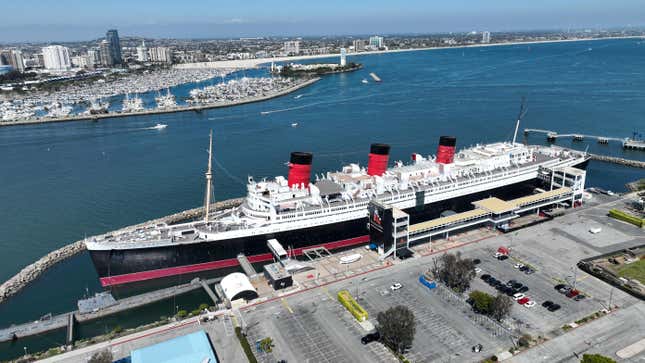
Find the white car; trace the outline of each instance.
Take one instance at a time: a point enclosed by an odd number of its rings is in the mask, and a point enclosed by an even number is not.
[[[516,301],[521,299],[525,297],[526,295],[523,293],[518,293],[514,294],[512,298]]]
[[[518,263],[514,265],[514,268],[519,269],[525,266],[523,265],[525,264],[519,263]]]
[[[535,301],[529,301],[525,303],[524,306],[530,308],[534,307],[536,305]]]
[[[395,291],[402,288],[403,287],[402,284],[398,283],[394,283],[394,284],[390,286],[391,291]]]
[[[476,274],[478,274],[482,272],[482,269],[478,267],[475,267],[474,270]]]

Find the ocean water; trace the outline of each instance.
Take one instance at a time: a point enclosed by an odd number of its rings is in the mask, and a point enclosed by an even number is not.
[[[366,163],[370,142],[384,142],[392,145],[392,159],[409,160],[410,153],[435,154],[439,135],[456,135],[458,148],[480,143],[511,139],[522,96],[527,98],[528,111],[520,127],[618,137],[630,137],[633,131],[645,132],[645,44],[638,40],[604,40],[594,41],[421,51],[350,57],[351,61],[363,63],[365,68],[357,72],[328,76],[312,86],[273,100],[224,109],[102,120],[98,122],[79,122],[0,128],[0,280],[4,281],[26,265],[50,251],[78,239],[202,205],[204,194],[204,175],[207,159],[208,132],[212,129],[215,137],[214,188],[217,200],[243,195],[248,175],[257,178],[286,175],[289,151],[313,151],[313,172],[333,171],[350,162]],[[57,313],[73,310],[77,299],[101,289],[88,254],[81,254],[51,269],[21,293],[0,306],[0,326],[33,320],[48,312]],[[644,171],[591,161],[588,170],[587,184],[621,192],[625,183],[644,176]],[[578,142],[559,140],[556,144],[603,154],[645,160],[645,152],[623,150],[619,144],[599,145],[593,140]],[[544,135],[531,135],[526,141],[539,144],[546,143]],[[384,82],[373,83],[368,72],[375,72]],[[157,123],[169,124],[165,130],[148,129]],[[258,75],[264,71],[251,71],[228,76]],[[8,351],[22,353],[20,341]],[[188,92],[188,87],[179,87],[172,92]],[[160,315],[156,311],[149,313],[152,320]]]

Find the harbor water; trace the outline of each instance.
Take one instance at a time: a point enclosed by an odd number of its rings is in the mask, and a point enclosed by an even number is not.
[[[243,196],[248,175],[258,179],[286,174],[289,151],[313,151],[313,173],[339,169],[344,163],[357,162],[365,165],[370,142],[383,142],[392,145],[392,159],[409,160],[411,153],[435,154],[439,135],[456,135],[458,148],[480,143],[511,139],[522,96],[527,98],[528,110],[521,127],[626,138],[634,131],[643,132],[645,109],[645,42],[629,39],[450,49],[357,56],[349,58],[365,66],[357,72],[330,75],[311,86],[282,97],[263,102],[222,109],[125,118],[0,128],[0,280],[4,281],[51,250],[80,239],[201,205],[204,197],[204,171],[207,160],[208,131],[213,128],[215,141],[214,186],[216,200]],[[52,268],[19,294],[0,305],[0,327],[33,320],[49,312],[54,314],[74,310],[77,299],[102,289],[86,252]],[[644,176],[643,170],[591,161],[586,184],[623,192],[625,183]],[[85,336],[113,329],[114,325],[133,326],[167,315],[167,301],[116,319],[108,319],[79,330]],[[556,141],[558,145],[631,159],[645,160],[643,151],[624,151],[619,143],[597,144],[595,140],[576,141],[565,139]],[[25,345],[31,351],[62,343],[53,335],[0,346],[0,360],[19,355]],[[207,299],[197,293],[182,303],[190,310]],[[529,135],[528,143],[547,143],[544,135]],[[185,97],[191,87],[181,86],[172,89]],[[169,126],[162,130],[150,129],[158,122]],[[369,76],[372,71],[383,80],[377,84]],[[227,79],[246,75],[238,71]],[[265,71],[250,71],[251,76]]]

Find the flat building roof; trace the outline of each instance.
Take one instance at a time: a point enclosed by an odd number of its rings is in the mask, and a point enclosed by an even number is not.
[[[472,203],[472,204],[481,209],[483,209],[495,214],[502,214],[517,209],[516,205],[512,203],[507,202],[495,197],[491,197],[485,199],[479,200]]]

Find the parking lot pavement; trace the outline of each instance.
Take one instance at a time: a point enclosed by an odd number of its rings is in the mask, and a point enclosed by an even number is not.
[[[616,352],[637,342],[645,337],[645,328],[642,323],[645,319],[645,306],[641,304],[635,304],[624,309],[619,309],[609,315],[589,323],[522,353],[514,357],[511,361],[519,363],[524,362],[530,363],[539,362],[579,362],[583,354],[602,354],[618,361]],[[642,362],[645,358],[645,351],[636,351],[633,356],[629,357],[623,360],[629,362]]]
[[[411,309],[415,316],[416,326],[416,333],[412,348],[406,355],[409,360],[418,362],[441,361],[477,361],[497,352],[505,346],[510,345],[510,340],[506,341],[501,337],[496,337],[482,327],[467,318],[459,308],[449,305],[437,295],[436,291],[432,291],[418,282],[418,275],[426,269],[418,268],[395,271],[375,277],[370,277],[366,280],[354,285],[350,290],[356,297],[357,290],[359,297],[358,302],[367,310],[370,316],[370,320],[375,322],[378,313],[396,305],[404,305]],[[395,282],[401,282],[404,286],[400,290],[392,291],[388,287]],[[470,348],[477,344],[482,344],[484,348],[481,353],[473,353]]]
[[[600,254],[607,249],[616,249],[626,244],[635,245],[645,243],[644,238],[634,238],[626,232],[635,233],[636,229],[621,225],[619,230],[609,225],[602,226],[605,240],[603,247],[596,247],[598,242],[590,243],[586,242],[592,235],[583,227],[591,224],[585,214],[569,214],[550,222],[524,229],[514,233],[498,236],[479,244],[465,247],[461,250],[465,257],[478,258],[483,262],[478,266],[482,269],[482,274],[488,274],[504,282],[513,279],[528,286],[530,290],[525,294],[538,304],[532,308],[516,305],[513,309],[511,316],[516,319],[517,327],[522,332],[546,334],[569,323],[607,307],[611,296],[612,305],[625,307],[637,302],[638,300],[577,268],[576,264],[580,259]],[[560,283],[573,284],[575,280],[575,287],[587,297],[582,301],[575,301],[566,297],[555,290],[554,286]],[[499,246],[511,247],[511,258],[503,262],[494,258],[493,254]],[[537,270],[534,274],[526,275],[512,266],[518,261],[529,264]],[[496,291],[478,278],[472,283],[472,288],[494,294]],[[540,305],[547,300],[560,304],[562,308],[555,312],[549,312]],[[582,213],[590,213],[588,208]]]
[[[270,303],[245,312],[244,318],[248,326],[247,332],[249,341],[252,345],[257,340],[269,337],[273,338],[275,344],[274,351],[270,354],[257,354],[260,362],[275,362],[283,358],[290,362],[396,362],[397,360],[380,342],[363,345],[360,340],[366,333],[360,327],[351,315],[334,299],[332,294],[320,289],[313,293]]]

